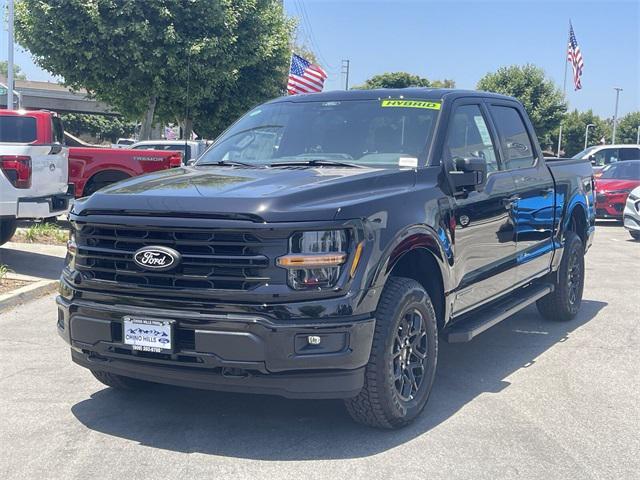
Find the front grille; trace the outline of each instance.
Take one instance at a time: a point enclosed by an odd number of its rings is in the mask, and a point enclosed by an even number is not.
[[[150,289],[183,290],[193,291],[204,290],[224,290],[247,291],[272,283],[284,283],[284,273],[275,267],[272,259],[287,252],[287,238],[262,238],[259,233],[230,230],[145,227],[75,223],[77,251],[74,268],[81,273],[83,281],[99,282],[107,288],[109,284],[128,285]],[[134,252],[145,246],[161,246],[173,248],[181,254],[182,258],[177,268],[162,272],[145,270],[133,261]]]

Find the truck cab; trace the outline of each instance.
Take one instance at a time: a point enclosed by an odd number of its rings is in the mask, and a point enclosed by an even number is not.
[[[19,219],[39,219],[57,216],[67,212],[73,193],[68,181],[68,149],[64,143],[62,123],[57,113],[45,111],[0,110],[0,245],[12,237]]]

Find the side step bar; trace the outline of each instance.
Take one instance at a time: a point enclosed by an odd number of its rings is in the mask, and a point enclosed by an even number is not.
[[[527,287],[519,292],[509,294],[504,300],[500,300],[493,304],[476,312],[466,314],[458,320],[456,320],[454,325],[449,329],[444,331],[445,337],[448,343],[461,343],[470,341],[476,336],[510,316],[523,309],[554,290],[554,285],[546,283]]]

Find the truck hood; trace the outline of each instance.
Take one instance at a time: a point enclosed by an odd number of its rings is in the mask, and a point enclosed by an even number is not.
[[[76,202],[73,212],[79,215],[104,212],[114,213],[149,214],[204,216],[217,216],[233,218],[243,217],[255,221],[277,222],[334,220],[341,208],[410,189],[415,185],[415,169],[391,169],[293,166],[289,167],[259,168],[195,166],[170,169],[126,180],[101,190],[90,197]]]

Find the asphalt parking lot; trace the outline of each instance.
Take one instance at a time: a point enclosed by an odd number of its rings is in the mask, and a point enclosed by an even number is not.
[[[120,393],[100,385],[87,371],[71,363],[67,347],[56,334],[53,296],[47,296],[0,315],[0,477],[5,479],[168,478],[414,478],[475,479],[636,478],[640,469],[640,298],[637,279],[640,268],[640,247],[618,224],[599,224],[595,244],[587,257],[587,279],[583,306],[578,318],[568,324],[543,321],[532,307],[505,321],[468,344],[441,345],[438,374],[430,404],[418,422],[400,431],[379,431],[353,424],[339,401],[295,401],[274,397],[225,394],[158,386],[141,393]]]

